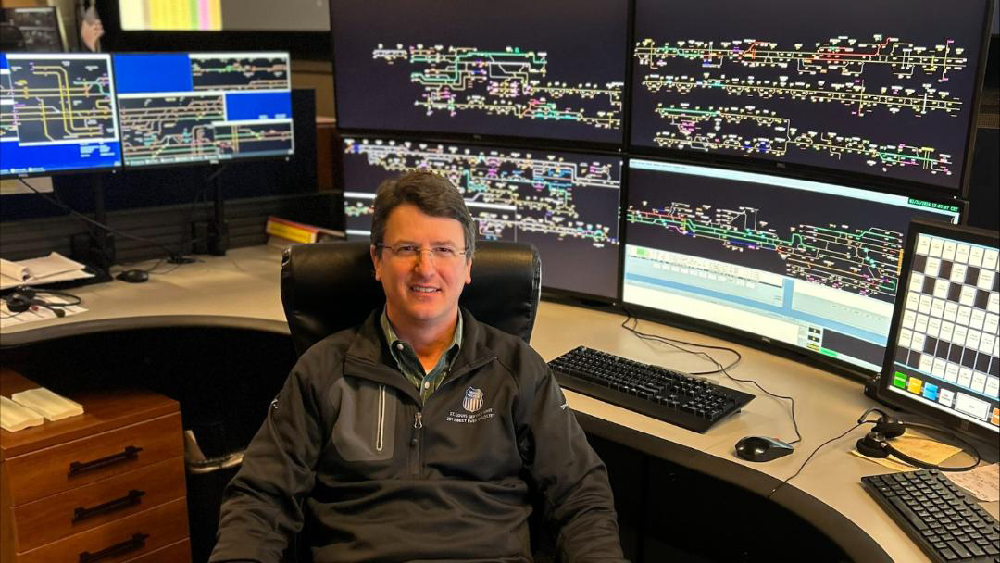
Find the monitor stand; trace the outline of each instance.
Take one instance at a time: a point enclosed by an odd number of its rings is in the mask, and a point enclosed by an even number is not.
[[[225,219],[223,189],[221,178],[222,173],[225,169],[224,165],[216,169],[205,181],[210,184],[214,194],[213,217],[208,220],[207,231],[207,250],[210,255],[219,256],[225,256],[229,246],[230,238],[228,224]]]
[[[88,270],[94,274],[94,278],[86,280],[87,283],[97,283],[111,280],[110,269],[115,262],[116,254],[115,238],[113,234],[100,227],[88,229],[89,233],[75,236],[71,238],[71,249],[73,258],[86,265]],[[107,225],[107,216],[105,204],[105,194],[102,174],[92,174],[92,183],[94,198],[94,221],[102,225]]]

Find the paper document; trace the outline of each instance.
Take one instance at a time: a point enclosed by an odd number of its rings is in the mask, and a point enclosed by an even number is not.
[[[937,465],[961,451],[961,448],[947,444],[940,443],[912,431],[908,431],[903,435],[892,440],[893,447],[907,456],[932,464]],[[864,458],[890,469],[900,471],[909,471],[915,468],[893,457],[885,458],[873,458],[865,456],[852,449],[852,455]]]
[[[982,466],[968,471],[945,474],[947,478],[967,491],[982,502],[995,502],[1000,500],[1000,464],[994,464]]]
[[[93,277],[93,274],[84,271],[84,265],[54,252],[48,256],[18,261],[17,262],[5,260],[0,261],[0,290],[21,285],[35,285],[88,278]]]

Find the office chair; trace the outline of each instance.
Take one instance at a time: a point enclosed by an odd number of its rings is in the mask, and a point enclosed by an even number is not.
[[[308,348],[332,333],[361,324],[375,308],[384,305],[385,299],[380,282],[376,281],[369,251],[369,243],[295,244],[284,251],[281,272],[281,299],[297,355],[301,356]],[[530,341],[541,289],[541,263],[537,249],[528,244],[503,242],[478,242],[471,271],[471,283],[465,287],[460,298],[460,305],[467,308],[477,320]],[[554,543],[543,528],[540,506],[537,502],[529,524],[537,562],[551,561]],[[285,556],[286,560],[303,561],[310,559],[307,547],[296,537],[296,546],[291,546]],[[308,524],[303,533],[308,534]]]

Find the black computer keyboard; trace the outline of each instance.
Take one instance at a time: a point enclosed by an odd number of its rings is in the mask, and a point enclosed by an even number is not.
[[[718,421],[738,411],[756,395],[739,392],[684,373],[646,364],[581,346],[549,362],[559,384],[568,389],[595,397],[603,401],[621,406],[651,417],[663,420],[692,431],[705,432]]]
[[[912,471],[863,477],[860,483],[934,562],[944,563],[965,562],[1000,562],[1000,524],[972,498],[961,491],[939,471],[923,469]]]

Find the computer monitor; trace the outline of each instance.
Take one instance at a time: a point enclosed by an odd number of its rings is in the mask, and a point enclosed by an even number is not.
[[[24,52],[37,52],[58,53],[66,50],[60,30],[58,18],[58,12],[56,6],[40,6],[36,7],[14,7],[0,8],[3,12],[3,19],[17,28],[21,33],[24,43]]]
[[[878,387],[879,398],[897,407],[928,416],[948,426],[996,445],[1000,429],[1000,353],[998,349],[998,320],[1000,316],[1000,273],[998,269],[998,232],[916,220],[910,226],[899,278],[901,288],[896,297],[890,340],[893,344],[886,353]]]
[[[329,31],[329,11],[328,0],[281,0],[280,4],[272,0],[118,0],[118,13],[122,31]]]
[[[357,0],[332,3],[331,23],[333,31],[337,121],[340,129],[474,134],[483,136],[544,138],[619,145],[623,139],[622,114],[627,57],[629,1],[625,0],[564,0],[545,2],[513,0],[498,4],[457,0],[435,0],[416,3],[406,0],[371,2]]]
[[[760,174],[731,169],[632,159],[629,164],[622,302],[699,327],[739,333],[750,340],[794,351],[854,374],[874,375],[880,368],[885,351],[907,227],[914,216],[957,222],[963,209],[953,201],[935,202],[826,183]]]
[[[831,5],[790,0],[763,0],[743,9],[726,0],[671,2],[637,0],[633,52],[631,143],[638,153],[678,156],[675,151],[704,155],[705,162],[733,162],[750,158],[764,170],[780,165],[806,170],[816,168],[834,171],[844,183],[913,184],[959,194],[965,187],[971,159],[971,145],[988,43],[990,0],[945,3],[935,0],[850,0]]]
[[[60,172],[115,169],[122,165],[113,72],[108,54],[28,54],[0,53],[0,177],[47,175]]]
[[[480,239],[525,242],[536,245],[542,259],[542,284],[547,289],[612,301],[618,294],[620,181],[622,161],[616,156],[412,141],[381,138],[345,138],[344,143],[345,226],[349,240],[368,240],[375,192],[380,183],[410,170],[423,169],[444,175],[461,190],[478,229]]]
[[[215,163],[233,159],[286,156],[292,155],[294,150],[289,54],[277,52],[226,53],[114,54],[124,160],[125,167],[143,167],[200,162]]]

